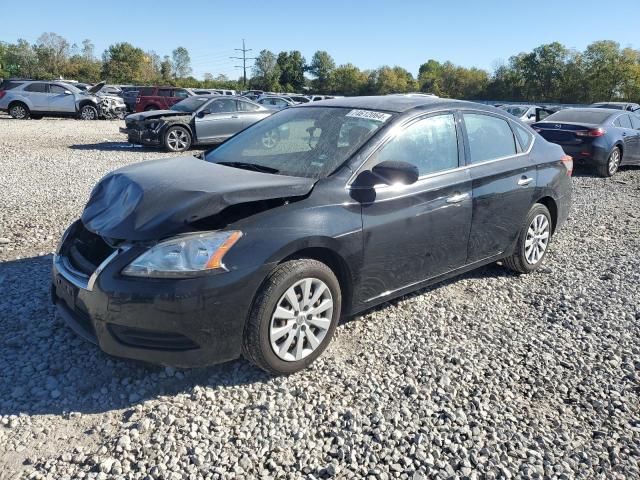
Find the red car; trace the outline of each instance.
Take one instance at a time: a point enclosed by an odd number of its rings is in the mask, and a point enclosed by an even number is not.
[[[189,89],[173,87],[142,87],[139,91],[138,95],[136,99],[135,112],[139,112],[155,110],[165,110],[180,101],[188,97],[195,95],[195,93]]]

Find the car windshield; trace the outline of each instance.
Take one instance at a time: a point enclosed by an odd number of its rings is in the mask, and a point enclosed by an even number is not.
[[[339,167],[379,129],[392,118],[391,114],[366,110],[356,110],[348,108],[314,107],[298,107],[283,110],[241,132],[217,148],[206,153],[204,157],[206,161],[285,175],[314,178],[319,179],[327,176]]]
[[[506,111],[512,115],[517,117],[521,117],[528,111],[528,107],[520,106],[516,106],[502,105],[504,106],[498,107]]]
[[[170,107],[171,110],[180,112],[193,113],[211,99],[211,97],[193,96],[195,97],[189,97],[177,103]]]
[[[566,109],[553,114],[545,118],[545,122],[570,122],[594,124],[599,124],[603,122],[612,115],[610,112],[602,112],[590,110],[570,109]]]

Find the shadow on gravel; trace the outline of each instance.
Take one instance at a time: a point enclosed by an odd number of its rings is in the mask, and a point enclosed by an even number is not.
[[[272,377],[242,360],[200,369],[178,370],[110,357],[96,347],[75,335],[56,314],[49,298],[51,255],[0,262],[0,415],[34,414],[95,413],[130,407],[145,400],[180,393],[190,394],[195,386],[234,386],[269,381]]]
[[[233,386],[270,381],[271,377],[242,359],[207,368],[178,370],[110,357],[72,332],[56,314],[50,299],[50,277],[51,255],[0,262],[0,371],[0,416],[24,413],[31,415],[37,414],[94,413],[127,408],[144,401],[164,395],[191,394],[195,386]],[[383,309],[409,298],[425,294],[461,279],[512,276],[511,272],[500,266],[493,264],[410,294],[376,308]],[[346,320],[351,321],[363,315],[359,315]]]
[[[100,142],[102,143],[84,144],[78,144],[72,145],[68,148],[75,150],[87,150],[110,151],[150,151],[159,150],[154,148],[125,142]]]

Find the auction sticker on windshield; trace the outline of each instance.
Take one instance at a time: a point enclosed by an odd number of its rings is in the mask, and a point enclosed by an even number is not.
[[[349,117],[368,119],[380,122],[384,122],[390,118],[391,114],[381,112],[366,110],[362,110],[355,109],[346,114],[346,116]]]

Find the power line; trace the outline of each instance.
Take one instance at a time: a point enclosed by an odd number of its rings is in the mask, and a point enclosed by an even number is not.
[[[242,69],[243,67],[243,88],[246,88],[247,75],[246,74],[246,60],[255,60],[257,57],[246,57],[246,53],[253,50],[245,48],[245,41],[243,38],[242,43],[242,49],[235,48],[234,50],[242,52],[242,57],[230,57],[230,59],[241,60],[243,61]],[[238,65],[237,68],[241,68]]]

